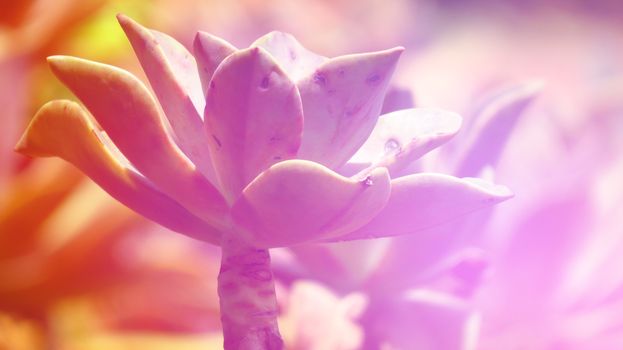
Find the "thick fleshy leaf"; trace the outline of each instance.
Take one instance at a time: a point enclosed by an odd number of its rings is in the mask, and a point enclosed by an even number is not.
[[[481,171],[488,166],[495,166],[507,140],[520,117],[542,89],[542,82],[533,82],[517,86],[499,95],[485,106],[481,113],[477,117],[476,123],[469,131],[466,141],[461,148],[463,151],[453,172],[458,176],[479,176]]]
[[[174,39],[165,34],[145,28],[124,15],[118,15],[118,20],[127,35],[172,128],[176,142],[184,153],[208,179],[215,183],[215,174],[209,154],[207,138],[202,127],[202,117],[205,101],[195,60],[185,47]]]
[[[268,51],[289,76],[292,80],[297,81],[312,74],[317,67],[328,60],[328,58],[318,55],[304,48],[291,34],[277,31],[273,31],[257,39],[250,47],[261,47]]]
[[[220,233],[203,221],[194,216],[176,202],[157,190],[141,175],[124,165],[122,160],[115,157],[110,144],[103,143],[102,131],[98,130],[85,111],[76,103],[69,101],[52,101],[42,107],[33,119],[24,135],[17,145],[16,150],[26,155],[42,157],[57,156],[66,160],[80,169],[111,195],[140,214],[170,229],[216,244],[220,243]]]
[[[300,145],[303,125],[303,116],[300,97],[293,83],[274,61],[266,51],[260,48],[251,48],[232,54],[221,64],[215,73],[208,93],[205,114],[205,122],[210,140],[210,149],[222,190],[229,202],[233,202],[245,186],[261,172],[273,164],[286,159],[294,158]]]
[[[392,176],[405,167],[428,152],[446,142],[457,133],[461,125],[461,117],[456,114],[437,109],[419,108],[398,111],[381,116],[369,138],[351,159],[349,163],[368,163],[370,167],[362,172],[364,173],[375,167],[383,166],[389,169]]]
[[[388,203],[376,217],[363,227],[347,235],[329,241],[335,241],[363,239],[411,234],[452,220],[477,210],[496,204],[512,197],[512,193],[504,186],[490,184],[480,179],[458,178],[448,175],[428,173],[422,173],[398,178],[391,181],[391,193]]]
[[[52,70],[62,82],[72,90],[86,106],[121,151],[138,170],[155,184],[157,188],[181,204],[197,216],[213,224],[219,224],[226,214],[227,208],[223,198],[213,185],[205,178],[174,144],[166,130],[160,113],[156,103],[142,82],[127,72],[111,66],[72,57],[56,56],[48,58]]]
[[[388,83],[403,48],[395,48],[384,51],[343,56],[331,59],[316,69],[314,73],[301,80],[297,83],[301,96],[305,115],[304,136],[299,154],[300,158],[316,161],[331,168],[337,168],[346,162],[366,140],[375,125],[381,109]]]
[[[364,179],[359,181],[344,177],[317,163],[301,160],[291,160],[276,164],[258,176],[245,190],[232,209],[232,215],[247,240],[261,247],[274,247],[291,245],[339,236],[363,226],[384,207],[389,196],[390,188],[389,176],[386,170],[382,168],[376,169]]]
[[[378,348],[384,345],[392,349],[427,349],[450,350],[472,350],[476,348],[481,316],[472,310],[467,301],[450,295],[427,289],[416,289],[394,297],[370,309],[362,322],[369,331],[369,348]]]
[[[222,39],[201,31],[196,34],[193,45],[193,49],[197,63],[202,87],[205,96],[207,95],[211,79],[217,68],[223,60],[237,50],[234,46]]]

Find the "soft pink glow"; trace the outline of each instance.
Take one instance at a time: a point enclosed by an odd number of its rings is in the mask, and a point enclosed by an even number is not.
[[[326,59],[307,51],[290,35],[274,31],[254,42],[250,48],[239,50],[219,39],[200,33],[196,39],[198,65],[190,52],[167,35],[146,29],[123,15],[118,16],[156,95],[155,99],[143,83],[128,72],[112,66],[67,56],[53,56],[48,60],[55,75],[83,102],[89,113],[73,102],[57,101],[46,104],[35,117],[16,149],[31,156],[59,156],[77,166],[123,203],[179,232],[220,245],[223,249],[219,291],[225,347],[229,349],[256,347],[276,350],[283,347],[276,324],[277,309],[268,248],[319,241],[354,240],[409,234],[435,226],[511,198],[509,189],[480,180],[437,174],[397,175],[419,157],[451,138],[460,124],[459,117],[448,112],[414,109],[379,119],[384,96],[402,48]],[[336,172],[364,145],[364,169],[350,178]],[[393,120],[416,124],[411,139]]]

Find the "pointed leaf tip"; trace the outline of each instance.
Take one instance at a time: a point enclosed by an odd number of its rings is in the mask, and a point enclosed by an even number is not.
[[[498,203],[509,199],[515,196],[513,192],[507,187],[503,185],[498,184],[479,178],[474,178],[466,177],[461,179],[478,190],[488,194]]]
[[[238,49],[225,40],[205,32],[199,31],[195,36],[193,43],[193,49],[198,68],[200,78],[204,96],[207,95],[210,82],[214,73],[223,60],[230,55],[237,51]]]
[[[261,37],[251,44],[251,47],[261,47],[267,50],[272,56],[287,73],[292,80],[296,82],[300,79],[309,75],[320,65],[328,60],[328,58],[316,54],[308,50],[300,43],[296,39],[292,34],[278,31],[273,31]]]
[[[76,60],[80,59],[72,56],[62,55],[54,55],[46,57],[46,60],[50,67],[53,68],[61,67],[62,65],[72,61],[74,59],[78,59]]]
[[[142,67],[172,129],[175,142],[183,152],[211,182],[216,183],[215,175],[209,153],[206,139],[202,129],[202,121],[201,116],[205,106],[205,100],[195,59],[192,55],[183,45],[173,38],[163,33],[147,28],[125,16],[120,16],[119,21]]]
[[[335,57],[325,62],[309,75],[297,83],[303,103],[305,114],[304,136],[299,154],[301,158],[316,161],[334,169],[344,164],[359,148],[369,136],[378,119],[388,85],[403,48],[397,47],[388,50]]]
[[[118,22],[123,25],[122,23],[126,23],[132,20],[127,16],[124,14],[120,12],[121,13],[117,13],[116,16],[115,16]]]
[[[43,106],[40,109],[30,121],[25,131],[20,138],[14,148],[15,151],[23,155],[31,157],[52,157],[57,156],[56,152],[50,149],[47,141],[39,135],[40,124],[47,122],[41,118],[45,111],[55,109],[65,104],[69,106],[77,106],[77,104],[68,101],[54,100],[47,103]],[[54,130],[48,130],[53,134]],[[63,106],[66,111],[67,107]]]
[[[28,137],[27,132],[27,131],[22,134],[22,135],[14,147],[14,152],[16,152],[26,156],[33,156],[29,151]],[[42,157],[45,155],[36,155]]]

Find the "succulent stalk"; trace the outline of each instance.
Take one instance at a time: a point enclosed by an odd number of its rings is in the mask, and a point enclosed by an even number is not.
[[[220,302],[224,341],[224,349],[261,349],[274,350],[283,349],[283,342],[280,335],[277,322],[278,309],[273,277],[270,262],[270,254],[268,250],[255,248],[233,238],[227,237],[222,241],[222,254],[221,267],[218,279],[218,291]]]

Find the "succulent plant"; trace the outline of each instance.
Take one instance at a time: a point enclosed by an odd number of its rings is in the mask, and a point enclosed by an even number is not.
[[[58,99],[41,107],[16,148],[28,156],[58,156],[75,165],[119,201],[148,218],[170,229],[222,247],[219,290],[225,349],[279,349],[283,347],[276,322],[277,310],[269,249],[306,243],[364,239],[413,233],[510,198],[508,189],[479,180],[429,173],[396,176],[414,160],[454,136],[462,121],[456,114],[434,109],[408,109],[379,116],[387,87],[403,48],[328,58],[309,52],[290,35],[274,31],[256,40],[249,48],[240,50],[221,39],[199,31],[194,41],[194,56],[185,47],[167,35],[143,27],[123,15],[117,16],[148,78],[155,95],[138,79],[120,68],[72,57],[54,56],[48,59],[52,71],[84,104]]]

